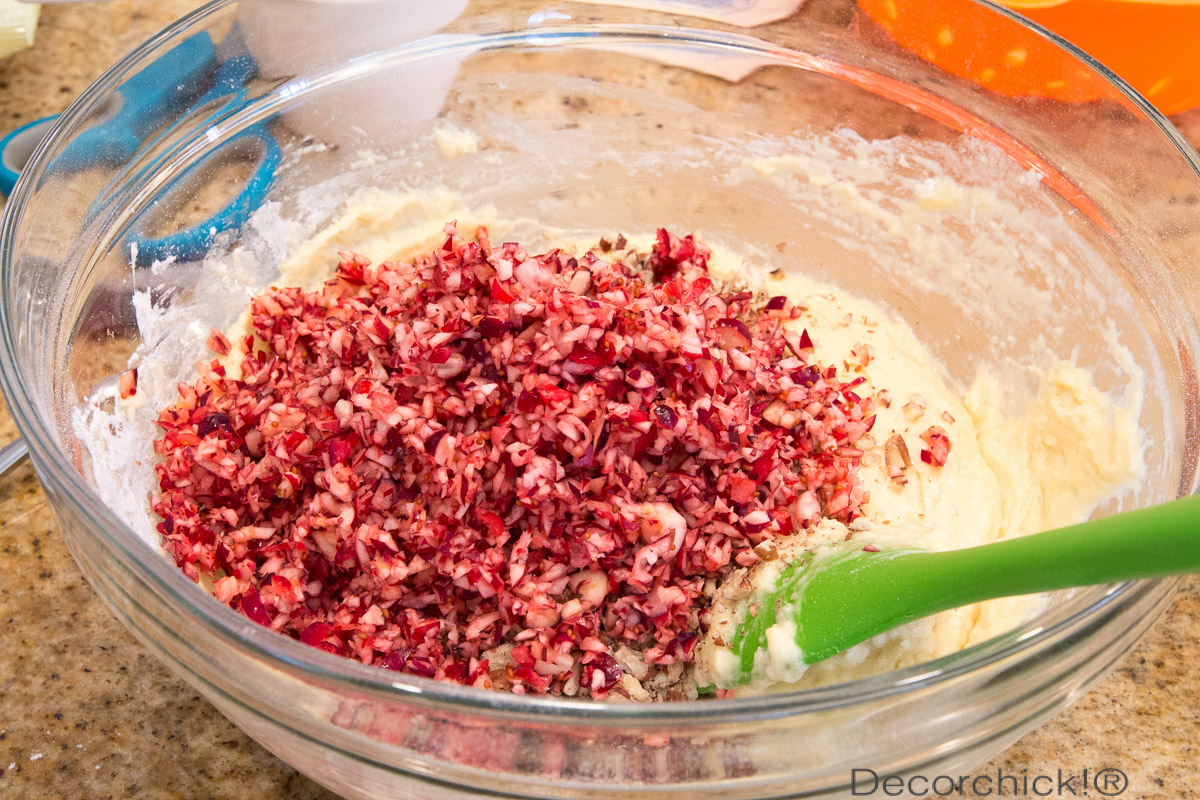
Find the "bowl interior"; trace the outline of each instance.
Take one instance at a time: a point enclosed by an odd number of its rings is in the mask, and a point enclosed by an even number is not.
[[[1030,399],[1038,371],[1057,358],[1091,368],[1100,389],[1138,402],[1147,471],[1141,486],[1104,511],[1156,503],[1193,490],[1197,481],[1195,279],[1185,275],[1186,239],[1195,222],[1146,214],[1154,183],[1197,189],[1196,171],[1158,119],[1111,85],[1104,117],[1115,141],[1154,131],[1149,166],[1132,176],[1121,149],[1079,149],[1080,111],[1069,104],[998,97],[947,76],[868,31],[847,34],[854,9],[817,3],[824,17],[744,31],[727,25],[630,14],[627,21],[594,25],[551,15],[514,29],[503,16],[354,56],[297,66],[280,62],[247,23],[242,32],[262,67],[247,93],[161,132],[118,168],[72,169],[53,160],[116,86],[158,55],[148,49],[80,100],[41,153],[19,199],[24,226],[10,227],[9,253],[18,254],[3,291],[6,334],[37,454],[75,472],[65,480],[111,507],[124,525],[100,521],[159,571],[145,500],[151,467],[125,446],[150,430],[146,419],[115,431],[107,459],[96,460],[81,440],[81,406],[111,388],[135,352],[160,387],[172,386],[204,352],[208,332],[237,318],[250,292],[272,284],[290,255],[372,189],[392,194],[375,226],[435,226],[460,216],[492,220],[498,235],[534,242],[567,233],[644,233],[660,226],[701,233],[765,265],[802,272],[879,303],[912,326],[945,367],[952,384],[964,390],[983,368],[1002,376],[1013,408]],[[131,269],[131,243],[191,225],[224,206],[254,168],[256,153],[230,150],[231,140],[264,125],[284,151],[266,201],[239,231],[219,235],[206,256]],[[1045,613],[1013,635],[1042,630],[1104,598],[1107,588],[1058,594]],[[167,581],[197,605],[214,602],[177,574]],[[216,15],[230,25],[241,12],[228,3]],[[320,653],[298,656],[329,668]]]

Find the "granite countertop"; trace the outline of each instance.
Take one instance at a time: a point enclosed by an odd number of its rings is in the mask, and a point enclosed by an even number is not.
[[[0,769],[0,798],[253,798],[257,800],[330,800],[335,796],[290,769],[244,735],[179,678],[167,671],[115,620],[87,584],[68,553],[32,468],[25,462],[0,479]],[[1200,798],[1197,764],[1200,752],[1200,579],[1192,578],[1138,649],[1113,673],[1069,709],[1017,743],[980,771],[1037,774],[1117,767],[1128,775],[1127,798]],[[61,109],[120,55],[199,3],[192,0],[117,0],[113,2],[44,6],[35,47],[0,62],[0,133]],[[1200,112],[1175,120],[1192,142],[1200,142]],[[0,401],[0,442],[17,435],[5,406]]]

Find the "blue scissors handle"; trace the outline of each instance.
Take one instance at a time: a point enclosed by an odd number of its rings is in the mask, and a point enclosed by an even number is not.
[[[265,202],[281,158],[279,144],[261,122],[236,135],[207,158],[185,170],[151,206],[162,202],[210,159],[219,157],[256,144],[260,151],[258,164],[247,183],[233,200],[206,220],[185,230],[159,237],[145,237],[136,223],[126,238],[133,254],[135,266],[146,266],[173,256],[182,261],[196,260],[203,257],[221,232],[238,229],[247,222],[252,212]],[[245,85],[257,71],[257,64],[247,52],[232,55],[217,69],[211,87],[193,102],[192,108],[202,110],[218,101],[225,101],[211,109],[207,118],[188,122],[195,128],[220,115],[221,110],[245,96]]]
[[[126,80],[115,93],[113,101],[117,105],[110,115],[78,134],[55,159],[54,168],[69,171],[76,171],[98,163],[119,164],[129,160],[143,145],[146,139],[175,110],[187,105],[199,92],[197,88],[215,63],[215,48],[209,33],[203,32],[190,37]]]
[[[271,187],[282,155],[277,139],[260,123],[245,130],[221,146],[209,159],[224,156],[233,150],[256,146],[260,149],[259,161],[249,180],[233,200],[207,219],[185,230],[154,238],[144,237],[136,225],[126,238],[133,252],[135,265],[141,267],[173,257],[182,261],[198,260],[205,255],[220,233],[237,229],[246,223],[253,212],[264,203]],[[186,183],[187,176],[205,165],[204,160],[185,170],[176,181]],[[154,205],[168,198],[172,190],[168,189]]]
[[[22,170],[59,115],[55,114],[32,121],[12,131],[0,140],[0,194],[7,196],[11,194]]]
[[[215,45],[207,32],[194,35],[127,79],[114,94],[109,112],[75,137],[55,158],[51,169],[69,173],[100,163],[125,164],[99,195],[88,212],[91,219],[134,168],[143,168],[130,162],[133,155],[147,145],[147,138],[161,139],[183,125],[202,129],[246,96],[246,84],[257,73],[257,64],[240,41],[240,31],[233,29],[221,46],[234,52],[218,65]],[[229,204],[190,229],[157,238],[142,234],[147,215],[144,211],[124,240],[136,254],[135,263],[142,267],[172,256],[184,260],[201,259],[220,233],[241,227],[266,199],[281,160],[280,147],[264,123],[257,123],[224,143],[213,153],[175,178],[151,204],[151,209],[191,184],[186,178],[197,176],[197,169],[217,158],[255,146],[258,162],[248,182]],[[21,169],[56,118],[48,117],[20,128],[0,140],[0,191],[11,191]],[[176,119],[159,132],[164,122],[173,115]]]

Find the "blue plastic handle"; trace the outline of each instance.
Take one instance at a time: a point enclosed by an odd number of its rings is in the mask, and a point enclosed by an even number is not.
[[[211,88],[195,101],[194,106],[198,108],[213,100],[224,96],[233,95],[235,99],[241,99],[245,94],[245,85],[257,72],[257,65],[253,57],[246,53],[241,53],[229,57],[218,69]]]
[[[52,115],[28,123],[16,129],[0,139],[0,194],[7,196],[11,193],[27,161],[59,115]]]
[[[125,81],[117,92],[119,107],[110,116],[77,135],[55,159],[50,169],[72,172],[101,162],[119,164],[129,161],[168,118],[182,107],[200,110],[223,99],[204,119],[189,119],[186,113],[155,137],[160,138],[185,121],[190,127],[201,127],[245,96],[245,85],[257,71],[256,61],[246,52],[232,54],[217,69],[207,90],[201,94],[199,88],[216,62],[215,46],[207,32],[192,36]],[[279,145],[262,122],[239,134],[201,162],[187,169],[152,201],[151,209],[175,192],[197,168],[229,147],[246,146],[252,139],[261,149],[260,160],[249,181],[230,203],[203,222],[188,229],[155,239],[142,236],[136,221],[125,242],[136,247],[135,265],[145,266],[172,256],[182,260],[201,259],[220,233],[241,227],[265,200],[282,157]],[[15,164],[16,150],[28,149],[26,138],[35,137],[33,148],[45,133],[33,128],[53,122],[56,117],[48,117],[19,128],[0,140],[0,190],[9,193],[25,163]],[[128,164],[109,183],[88,212],[91,219],[113,185],[118,185],[135,165]]]
[[[70,171],[76,171],[98,163],[118,164],[127,161],[142,147],[146,139],[176,110],[185,106],[199,93],[202,79],[215,63],[215,49],[210,34],[203,32],[190,37],[126,80],[117,90],[120,105],[112,115],[78,134],[55,159],[52,168]]]
[[[174,255],[177,260],[188,261],[202,258],[220,233],[239,228],[246,222],[253,211],[263,204],[272,185],[281,157],[280,145],[261,122],[249,128],[226,143],[208,158],[214,157],[227,148],[245,145],[248,140],[258,140],[262,149],[260,161],[243,190],[226,206],[204,221],[188,229],[158,238],[144,238],[135,226],[127,238],[129,245],[136,244],[135,265],[146,266]],[[218,70],[211,88],[195,101],[194,107],[200,108],[220,98],[229,97],[228,101],[212,111],[208,119],[214,118],[231,103],[245,95],[245,84],[257,71],[257,64],[247,52],[229,57]],[[197,163],[187,170],[163,192],[150,208],[175,191],[179,181],[183,181],[201,165]],[[193,121],[192,127],[201,127],[205,121]]]
[[[246,223],[253,212],[264,203],[275,178],[276,171],[281,159],[281,152],[277,141],[261,123],[246,130],[226,143],[208,158],[216,157],[228,148],[244,145],[250,140],[257,140],[262,149],[262,154],[258,165],[242,190],[231,202],[206,220],[188,229],[157,238],[144,238],[135,226],[126,239],[133,253],[135,265],[141,267],[173,257],[181,261],[198,260],[205,255],[220,233],[237,229]],[[176,182],[185,181],[190,173],[202,167],[205,161],[190,166],[151,207],[169,196]]]

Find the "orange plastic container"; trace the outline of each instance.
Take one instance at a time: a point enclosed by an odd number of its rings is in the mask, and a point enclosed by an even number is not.
[[[1031,0],[1009,0],[1003,4],[1074,43],[1123,78],[1167,115],[1200,105],[1200,0]],[[901,45],[942,68],[1006,95],[1045,97],[1081,103],[1108,94],[1072,65],[1068,57],[1047,47],[1035,35],[1018,40],[997,37],[986,19],[958,0],[859,0],[860,11],[887,31]]]

